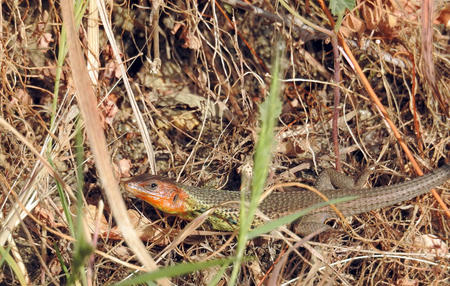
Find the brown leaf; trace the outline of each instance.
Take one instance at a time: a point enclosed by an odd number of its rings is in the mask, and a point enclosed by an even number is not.
[[[131,160],[127,159],[122,159],[118,161],[118,164],[117,164],[120,175],[120,177],[129,177],[132,175],[129,173],[132,165]]]
[[[342,25],[343,30],[340,31],[345,35],[343,36],[349,37],[353,34],[355,33],[359,35],[363,33],[366,28],[366,27],[363,21],[352,13],[349,13],[345,18]]]
[[[61,273],[62,270],[60,261],[56,258],[53,258],[48,265],[48,267],[50,271],[51,274],[55,276]]]
[[[40,48],[42,52],[46,52],[49,49],[50,43],[54,42],[54,41],[53,37],[51,33],[43,33],[40,38],[39,41],[39,48]]]
[[[34,208],[33,212],[36,217],[48,225],[49,227],[54,228],[63,227],[67,225],[63,222],[57,220],[56,217],[60,218],[58,217],[60,216],[55,216],[55,211],[52,209],[48,209],[44,207],[40,204],[39,204]]]
[[[15,94],[16,96],[16,97],[12,99],[12,103],[19,101],[17,102],[24,105],[28,105],[32,104],[32,99],[28,92],[24,89],[20,88],[18,89],[17,89]]]
[[[450,29],[450,5],[448,5],[448,6],[441,10],[435,22],[435,24],[444,24],[447,29]]]
[[[102,107],[103,105],[102,111],[104,118],[105,123],[106,123],[111,126],[115,117],[119,110],[116,103],[117,101],[117,97],[115,94],[111,93],[103,102]]]

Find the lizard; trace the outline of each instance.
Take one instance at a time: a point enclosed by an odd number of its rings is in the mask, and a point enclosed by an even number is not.
[[[239,207],[241,195],[239,191],[222,190],[189,186],[178,183],[166,177],[144,174],[133,177],[124,183],[126,190],[130,193],[166,213],[173,214],[189,220],[193,219],[211,208],[215,208],[207,220],[213,229],[221,231],[234,231],[239,225]],[[346,217],[360,214],[406,201],[423,194],[431,189],[444,183],[450,179],[450,165],[446,164],[423,176],[398,184],[371,188],[349,187],[334,189],[326,189],[321,191],[328,199],[332,199],[355,195],[356,199],[335,205]],[[303,189],[296,188],[281,192],[273,192],[260,203],[258,209],[271,219],[277,218],[294,213],[323,201],[317,194]],[[332,228],[324,224],[325,220],[338,217],[334,210],[329,206],[325,206],[316,209],[301,218],[295,232],[305,235],[322,228]],[[255,219],[254,225],[261,224],[262,220]],[[251,198],[250,193],[246,193],[247,199]]]

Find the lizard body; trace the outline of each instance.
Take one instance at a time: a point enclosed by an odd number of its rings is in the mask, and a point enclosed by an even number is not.
[[[207,218],[213,229],[228,231],[234,230],[239,224],[239,212],[240,192],[187,186],[164,177],[144,174],[133,178],[125,183],[126,190],[164,212],[177,215],[188,219],[192,219],[209,209],[215,207],[215,211]],[[398,184],[372,188],[360,188],[356,187],[325,190],[321,191],[328,199],[332,199],[350,196],[357,196],[355,200],[336,204],[337,208],[346,216],[350,216],[393,205],[413,198],[427,192],[432,188],[445,183],[450,177],[450,165],[446,164],[440,168],[420,177]],[[259,210],[272,219],[291,214],[323,201],[317,194],[303,189],[292,189],[284,192],[273,192],[260,203]],[[316,209],[300,219],[300,227],[296,230],[301,234],[307,234],[321,227],[325,227],[324,221],[329,218],[336,218],[337,216],[330,206],[326,206]],[[255,224],[259,223],[263,220],[256,220]],[[246,194],[249,200],[250,194]]]

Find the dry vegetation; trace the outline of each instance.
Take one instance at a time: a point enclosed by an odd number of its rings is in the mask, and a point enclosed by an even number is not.
[[[91,50],[92,78],[98,82],[90,84],[96,95],[109,157],[96,159],[110,160],[118,178],[150,171],[153,159],[158,174],[176,178],[187,184],[239,189],[241,167],[251,160],[258,129],[258,104],[263,101],[269,89],[271,56],[277,36],[285,43],[283,107],[276,132],[277,144],[267,184],[300,181],[312,184],[319,170],[335,165],[336,157],[346,173],[358,174],[367,166],[377,165],[377,172],[370,181],[372,185],[391,184],[415,176],[411,163],[371,98],[370,91],[346,56],[339,55],[339,65],[334,65],[331,22],[317,1],[290,1],[291,8],[325,31],[297,25],[291,12],[273,1],[253,1],[264,13],[237,5],[231,6],[220,0],[212,7],[212,1],[109,1],[105,22],[95,18],[91,8],[87,10],[77,31],[86,60]],[[64,284],[68,282],[63,266],[73,273],[73,240],[50,166],[66,185],[59,190],[67,195],[72,213],[76,214],[76,201],[71,194],[82,187],[84,212],[90,241],[94,241],[97,251],[86,264],[88,283],[102,285],[120,281],[142,265],[124,241],[111,214],[117,204],[99,203],[106,198],[91,147],[97,141],[81,131],[85,153],[83,185],[77,185],[76,134],[80,100],[76,96],[77,78],[71,69],[71,65],[86,65],[65,60],[59,75],[57,60],[61,47],[62,14],[60,4],[50,1],[2,1],[1,11],[0,162],[0,247],[10,250],[11,257],[30,285]],[[248,244],[246,256],[252,258],[242,266],[238,284],[243,285],[278,284],[289,281],[293,285],[323,285],[327,283],[350,285],[441,285],[448,281],[449,254],[447,248],[449,233],[448,217],[430,194],[415,201],[358,216],[349,221],[355,232],[343,231],[340,223],[336,222],[337,233],[319,235],[311,242],[330,267],[302,247],[288,255],[286,243],[274,237],[257,238]],[[435,1],[435,11],[430,19],[420,17],[419,1],[358,1],[356,9],[345,17],[341,31],[344,39],[371,86],[412,155],[424,170],[434,169],[448,158],[450,131],[448,122],[450,85],[449,26],[444,26],[450,10],[442,1]],[[124,196],[128,212],[149,253],[160,267],[187,261],[192,262],[234,255],[236,240],[229,234],[216,233],[202,227],[172,248],[166,249],[182,233],[185,221],[162,214],[139,200]],[[212,268],[171,279],[177,285],[205,285],[219,269]],[[2,262],[0,272],[0,285],[20,285],[10,263]],[[131,108],[135,100],[149,134],[151,148],[144,146],[136,111]],[[125,62],[131,89],[126,91],[120,68],[115,60],[114,44]],[[338,157],[333,140],[334,96],[341,95],[338,104],[340,111],[337,131]],[[108,40],[105,33],[106,27],[113,32],[114,41]],[[449,203],[449,192],[439,192],[444,202]],[[339,84],[333,84],[338,66],[341,76]],[[227,284],[227,269],[219,284]],[[426,31],[429,24],[433,35]]]

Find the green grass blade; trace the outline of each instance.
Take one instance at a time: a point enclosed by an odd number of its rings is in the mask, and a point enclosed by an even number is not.
[[[6,250],[2,247],[0,245],[0,252],[2,263],[0,263],[0,265],[5,261],[13,271],[15,273],[16,277],[21,285],[27,285],[24,275],[19,267],[13,258],[9,253],[10,249],[9,248]]]
[[[289,224],[301,217],[318,208],[326,206],[330,204],[335,204],[339,203],[353,200],[357,198],[357,196],[348,196],[350,197],[345,197],[322,202],[306,208],[301,210],[298,212],[269,221],[266,223],[257,227],[250,231],[248,235],[248,239],[252,239],[263,234],[268,233],[277,228],[281,226]]]
[[[60,251],[56,242],[53,245],[54,248],[59,262],[62,269],[63,270],[67,280],[68,282],[71,278],[71,276],[67,267],[64,261]]]
[[[260,112],[261,128],[255,150],[252,184],[252,190],[251,199],[249,203],[248,209],[246,209],[245,196],[241,196],[240,221],[240,228],[238,240],[238,244],[236,254],[236,262],[234,265],[230,280],[230,285],[235,285],[244,255],[244,251],[248,240],[248,233],[253,222],[260,197],[263,191],[271,160],[272,149],[274,144],[274,129],[280,113],[282,104],[279,97],[281,86],[280,76],[281,74],[281,59],[284,52],[284,44],[280,41],[276,41],[275,52],[272,68],[272,79],[269,94],[264,103],[260,105]]]
[[[216,273],[216,274],[212,280],[208,283],[208,286],[211,286],[218,285],[218,284],[220,280],[223,276],[226,270],[229,265],[230,264],[223,264],[220,268]]]
[[[136,276],[132,278],[119,283],[114,286],[121,286],[134,285],[144,283],[146,283],[150,281],[154,281],[161,278],[168,277],[168,278],[190,273],[204,269],[209,267],[218,266],[223,266],[225,267],[232,263],[235,259],[233,258],[229,258],[225,259],[220,259],[207,261],[203,262],[189,263],[183,263],[172,266],[167,267],[158,269],[158,270]]]

